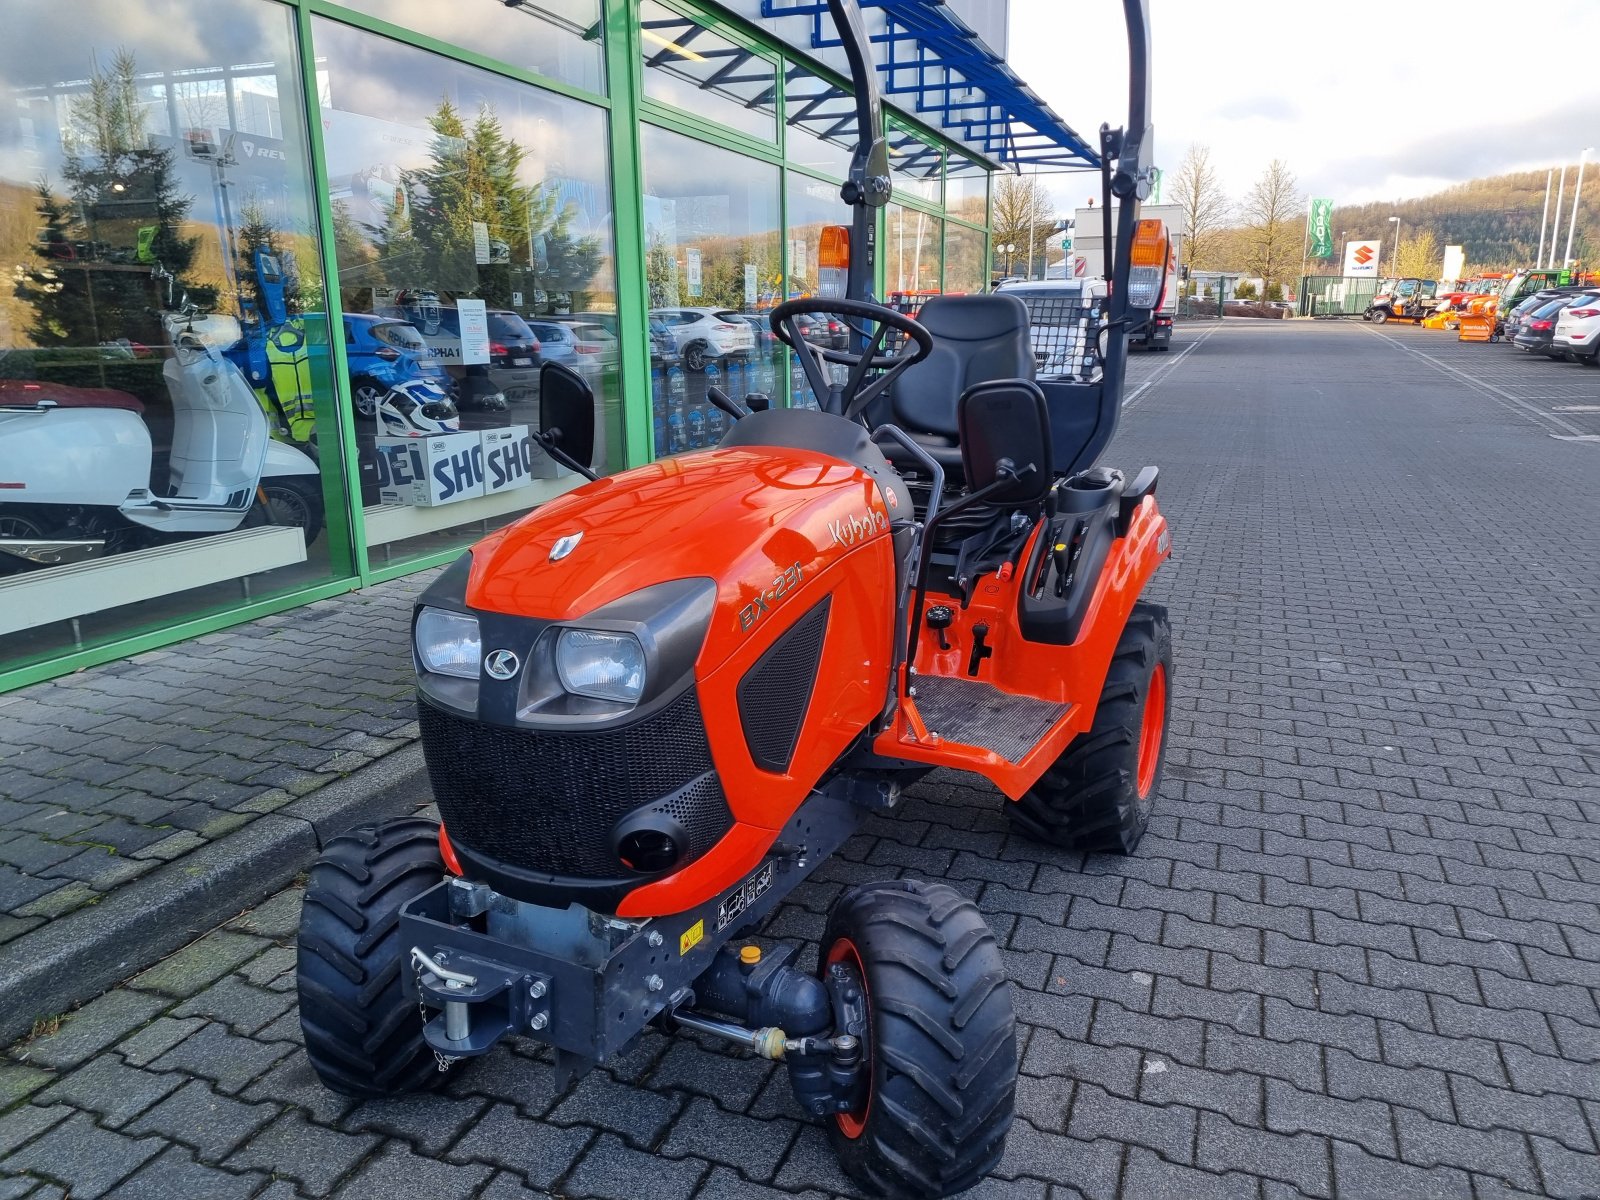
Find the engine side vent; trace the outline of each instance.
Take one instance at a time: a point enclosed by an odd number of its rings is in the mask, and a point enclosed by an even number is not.
[[[788,771],[815,686],[831,603],[829,595],[807,612],[748,670],[736,689],[742,727],[754,763],[763,770],[780,774]]]

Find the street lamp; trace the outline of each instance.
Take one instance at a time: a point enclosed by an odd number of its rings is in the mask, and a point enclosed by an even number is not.
[[[1013,272],[1013,264],[1012,255],[1017,248],[1014,243],[1005,243],[996,248],[1006,255],[1007,266],[1006,267],[1006,276],[1011,276]]]
[[[1394,239],[1394,246],[1391,263],[1391,277],[1398,278],[1398,253],[1400,238],[1401,218],[1397,216],[1392,216],[1387,219],[1394,225],[1393,235]]]
[[[1564,267],[1571,261],[1573,240],[1581,193],[1586,156],[1595,149],[1592,145],[1581,150],[1568,234],[1562,261],[1560,265]]]

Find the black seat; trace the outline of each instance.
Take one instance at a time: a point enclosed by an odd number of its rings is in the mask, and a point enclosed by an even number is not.
[[[1033,380],[1036,373],[1029,335],[1029,312],[1019,298],[1002,294],[987,295],[937,296],[928,300],[916,318],[934,336],[934,351],[922,362],[909,368],[892,385],[889,401],[892,420],[918,441],[945,470],[949,483],[963,479],[958,426],[959,398],[976,384],[1005,379]],[[915,463],[902,449],[888,444],[884,447],[891,460],[905,464]]]

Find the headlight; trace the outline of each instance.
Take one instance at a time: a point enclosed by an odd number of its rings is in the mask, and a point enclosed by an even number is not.
[[[434,608],[424,608],[418,617],[415,627],[415,643],[418,660],[426,671],[460,678],[478,680],[480,674],[481,640],[478,621],[472,616]]]
[[[641,643],[633,634],[570,628],[560,632],[556,647],[555,660],[561,684],[569,693],[630,704],[637,703],[643,693],[645,677],[645,655]]]

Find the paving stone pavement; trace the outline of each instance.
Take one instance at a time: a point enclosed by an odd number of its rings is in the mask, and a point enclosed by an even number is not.
[[[1357,325],[1231,323],[1151,360],[1110,461],[1164,466],[1160,496],[1175,528],[1175,556],[1154,587],[1173,612],[1177,666],[1168,771],[1151,830],[1132,858],[1068,855],[1009,836],[996,792],[948,774],[930,777],[894,815],[876,818],[776,913],[767,935],[814,939],[834,898],[852,882],[904,874],[945,879],[976,899],[1007,951],[1020,1027],[1018,1115],[1001,1168],[970,1195],[991,1197],[1600,1196],[1600,726],[1600,445],[1556,439],[1544,422]],[[318,1088],[298,1044],[292,949],[299,893],[292,888],[99,998],[0,1060],[0,1196],[76,1196],[816,1197],[851,1194],[817,1128],[801,1119],[773,1067],[686,1038],[645,1037],[636,1051],[562,1090],[539,1049],[519,1043],[452,1072],[436,1095],[357,1105]]]

